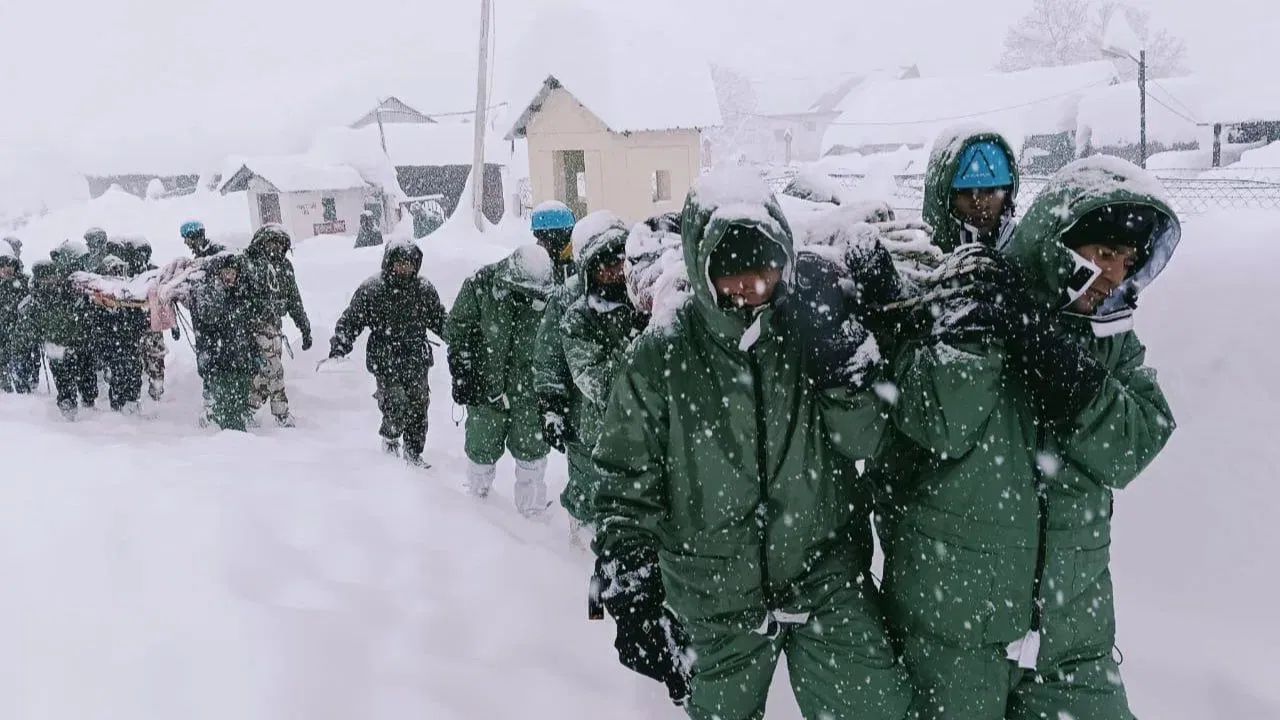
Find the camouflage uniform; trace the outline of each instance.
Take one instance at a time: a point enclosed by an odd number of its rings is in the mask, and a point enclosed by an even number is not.
[[[284,383],[282,317],[287,314],[302,333],[302,350],[308,350],[311,344],[311,328],[300,297],[293,266],[285,255],[291,244],[289,236],[279,225],[269,224],[259,229],[245,252],[245,257],[251,269],[252,286],[262,305],[262,310],[253,326],[254,344],[259,356],[258,369],[253,378],[249,401],[251,411],[255,412],[270,400],[270,411],[281,425],[290,426],[293,422]],[[282,246],[284,252],[272,252],[270,245]]]

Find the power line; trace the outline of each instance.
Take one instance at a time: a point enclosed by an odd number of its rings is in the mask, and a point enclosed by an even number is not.
[[[422,114],[432,118],[468,115],[474,115],[476,111],[473,109],[471,110],[449,112],[423,112]],[[486,110],[492,110],[510,105],[506,101],[487,106]]]
[[[1093,83],[1077,89],[1015,105],[985,110],[967,114],[929,119],[888,122],[833,122],[832,125],[865,127],[921,125],[977,118],[992,114],[1025,108],[1042,103],[1071,96],[1098,87],[1110,84],[1110,79]]]
[[[1192,124],[1198,125],[1198,122],[1172,107],[1163,101],[1157,96],[1153,94],[1148,94],[1149,99],[1150,99],[1170,112]]]
[[[1195,111],[1188,105],[1182,101],[1175,95],[1156,80],[1153,79],[1149,81],[1152,83],[1162,91],[1175,103],[1183,108],[1188,113],[1195,116]]]

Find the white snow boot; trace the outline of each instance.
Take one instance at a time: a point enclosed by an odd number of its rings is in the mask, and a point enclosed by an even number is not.
[[[164,392],[164,388],[163,381],[158,380],[155,378],[149,378],[148,393],[150,397],[153,401],[158,402],[162,399]]]
[[[77,419],[78,409],[76,405],[72,404],[59,404],[59,410],[65,421],[73,422]]]
[[[590,550],[593,541],[595,536],[595,526],[589,523],[583,523],[575,519],[570,518],[570,546],[584,550]]]
[[[468,460],[467,475],[467,489],[469,494],[478,498],[486,498],[490,491],[496,476],[496,464],[479,464]]]
[[[401,447],[399,438],[393,439],[382,437],[381,439],[383,452],[387,455],[396,457],[400,457]]]
[[[278,426],[282,428],[296,428],[296,420],[291,414],[285,413],[287,414],[274,416]]]
[[[141,407],[139,401],[128,401],[123,404],[120,410],[120,414],[127,416],[137,416],[141,414]]]
[[[517,510],[528,519],[543,516],[551,504],[547,501],[547,487],[545,481],[545,475],[548,459],[544,457],[534,461],[515,460],[515,484],[513,493]]]
[[[420,454],[413,454],[407,451],[405,452],[404,459],[406,464],[415,469],[428,469],[432,466],[428,462],[424,460]]]

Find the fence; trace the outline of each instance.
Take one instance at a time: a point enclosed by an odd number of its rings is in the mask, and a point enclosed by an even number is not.
[[[1203,177],[1206,171],[1183,171],[1173,170],[1157,172],[1168,193],[1172,206],[1180,215],[1187,216],[1215,210],[1280,210],[1280,169],[1259,169],[1250,169],[1248,177]],[[890,203],[898,210],[919,212],[922,208],[925,176],[920,174],[894,175],[892,191],[888,187],[872,189],[869,185],[885,182],[872,180],[865,175],[835,174],[832,179],[848,190],[866,189],[881,195],[889,195]],[[1022,176],[1018,205],[1025,209],[1043,189],[1049,176]],[[776,192],[781,192],[794,178],[797,173],[787,171],[768,175],[766,179]]]

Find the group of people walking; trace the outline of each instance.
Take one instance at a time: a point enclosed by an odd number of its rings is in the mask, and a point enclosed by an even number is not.
[[[407,240],[386,244],[380,272],[360,285],[334,329],[329,356],[343,358],[367,330],[366,366],[376,381],[382,450],[423,467],[434,336],[446,341],[453,401],[466,407],[467,489],[480,498],[491,492],[503,454],[515,460],[515,505],[529,518],[548,512],[546,469],[551,450],[566,454],[570,481],[559,500],[597,556],[591,603],[615,619],[617,656],[625,666],[665,684],[673,700],[697,720],[761,718],[777,661],[786,655],[794,694],[806,718],[1131,719],[1118,664],[1109,554],[1114,492],[1134,480],[1169,440],[1175,423],[1131,323],[1137,298],[1169,261],[1181,229],[1156,180],[1128,162],[1103,156],[1076,161],[1059,172],[1016,221],[1019,181],[1015,155],[1000,134],[967,128],[940,137],[930,157],[922,223],[897,222],[889,208],[838,204],[799,238],[775,194],[753,173],[714,172],[695,183],[680,214],[657,215],[631,227],[606,210],[578,219],[561,203],[544,203],[532,215],[534,241],[467,277],[450,310],[422,273],[423,251]],[[153,398],[163,391],[163,340],[125,308],[98,308],[67,290],[72,268],[133,275],[149,265],[148,251],[92,234],[86,252],[68,242],[34,267],[30,293],[16,253],[0,252],[0,331],[6,333],[7,389],[30,390],[41,346],[50,358],[64,414],[94,401],[98,366],[112,378],[111,405],[136,403],[140,373],[147,372]],[[287,255],[291,240],[279,226],[265,226],[239,254],[210,244],[197,222],[181,231],[205,271],[188,298],[211,421],[238,430],[265,403],[281,425],[292,425],[281,365],[283,316],[290,316],[310,348],[311,330]],[[886,556],[882,581],[872,576],[873,532]]]

